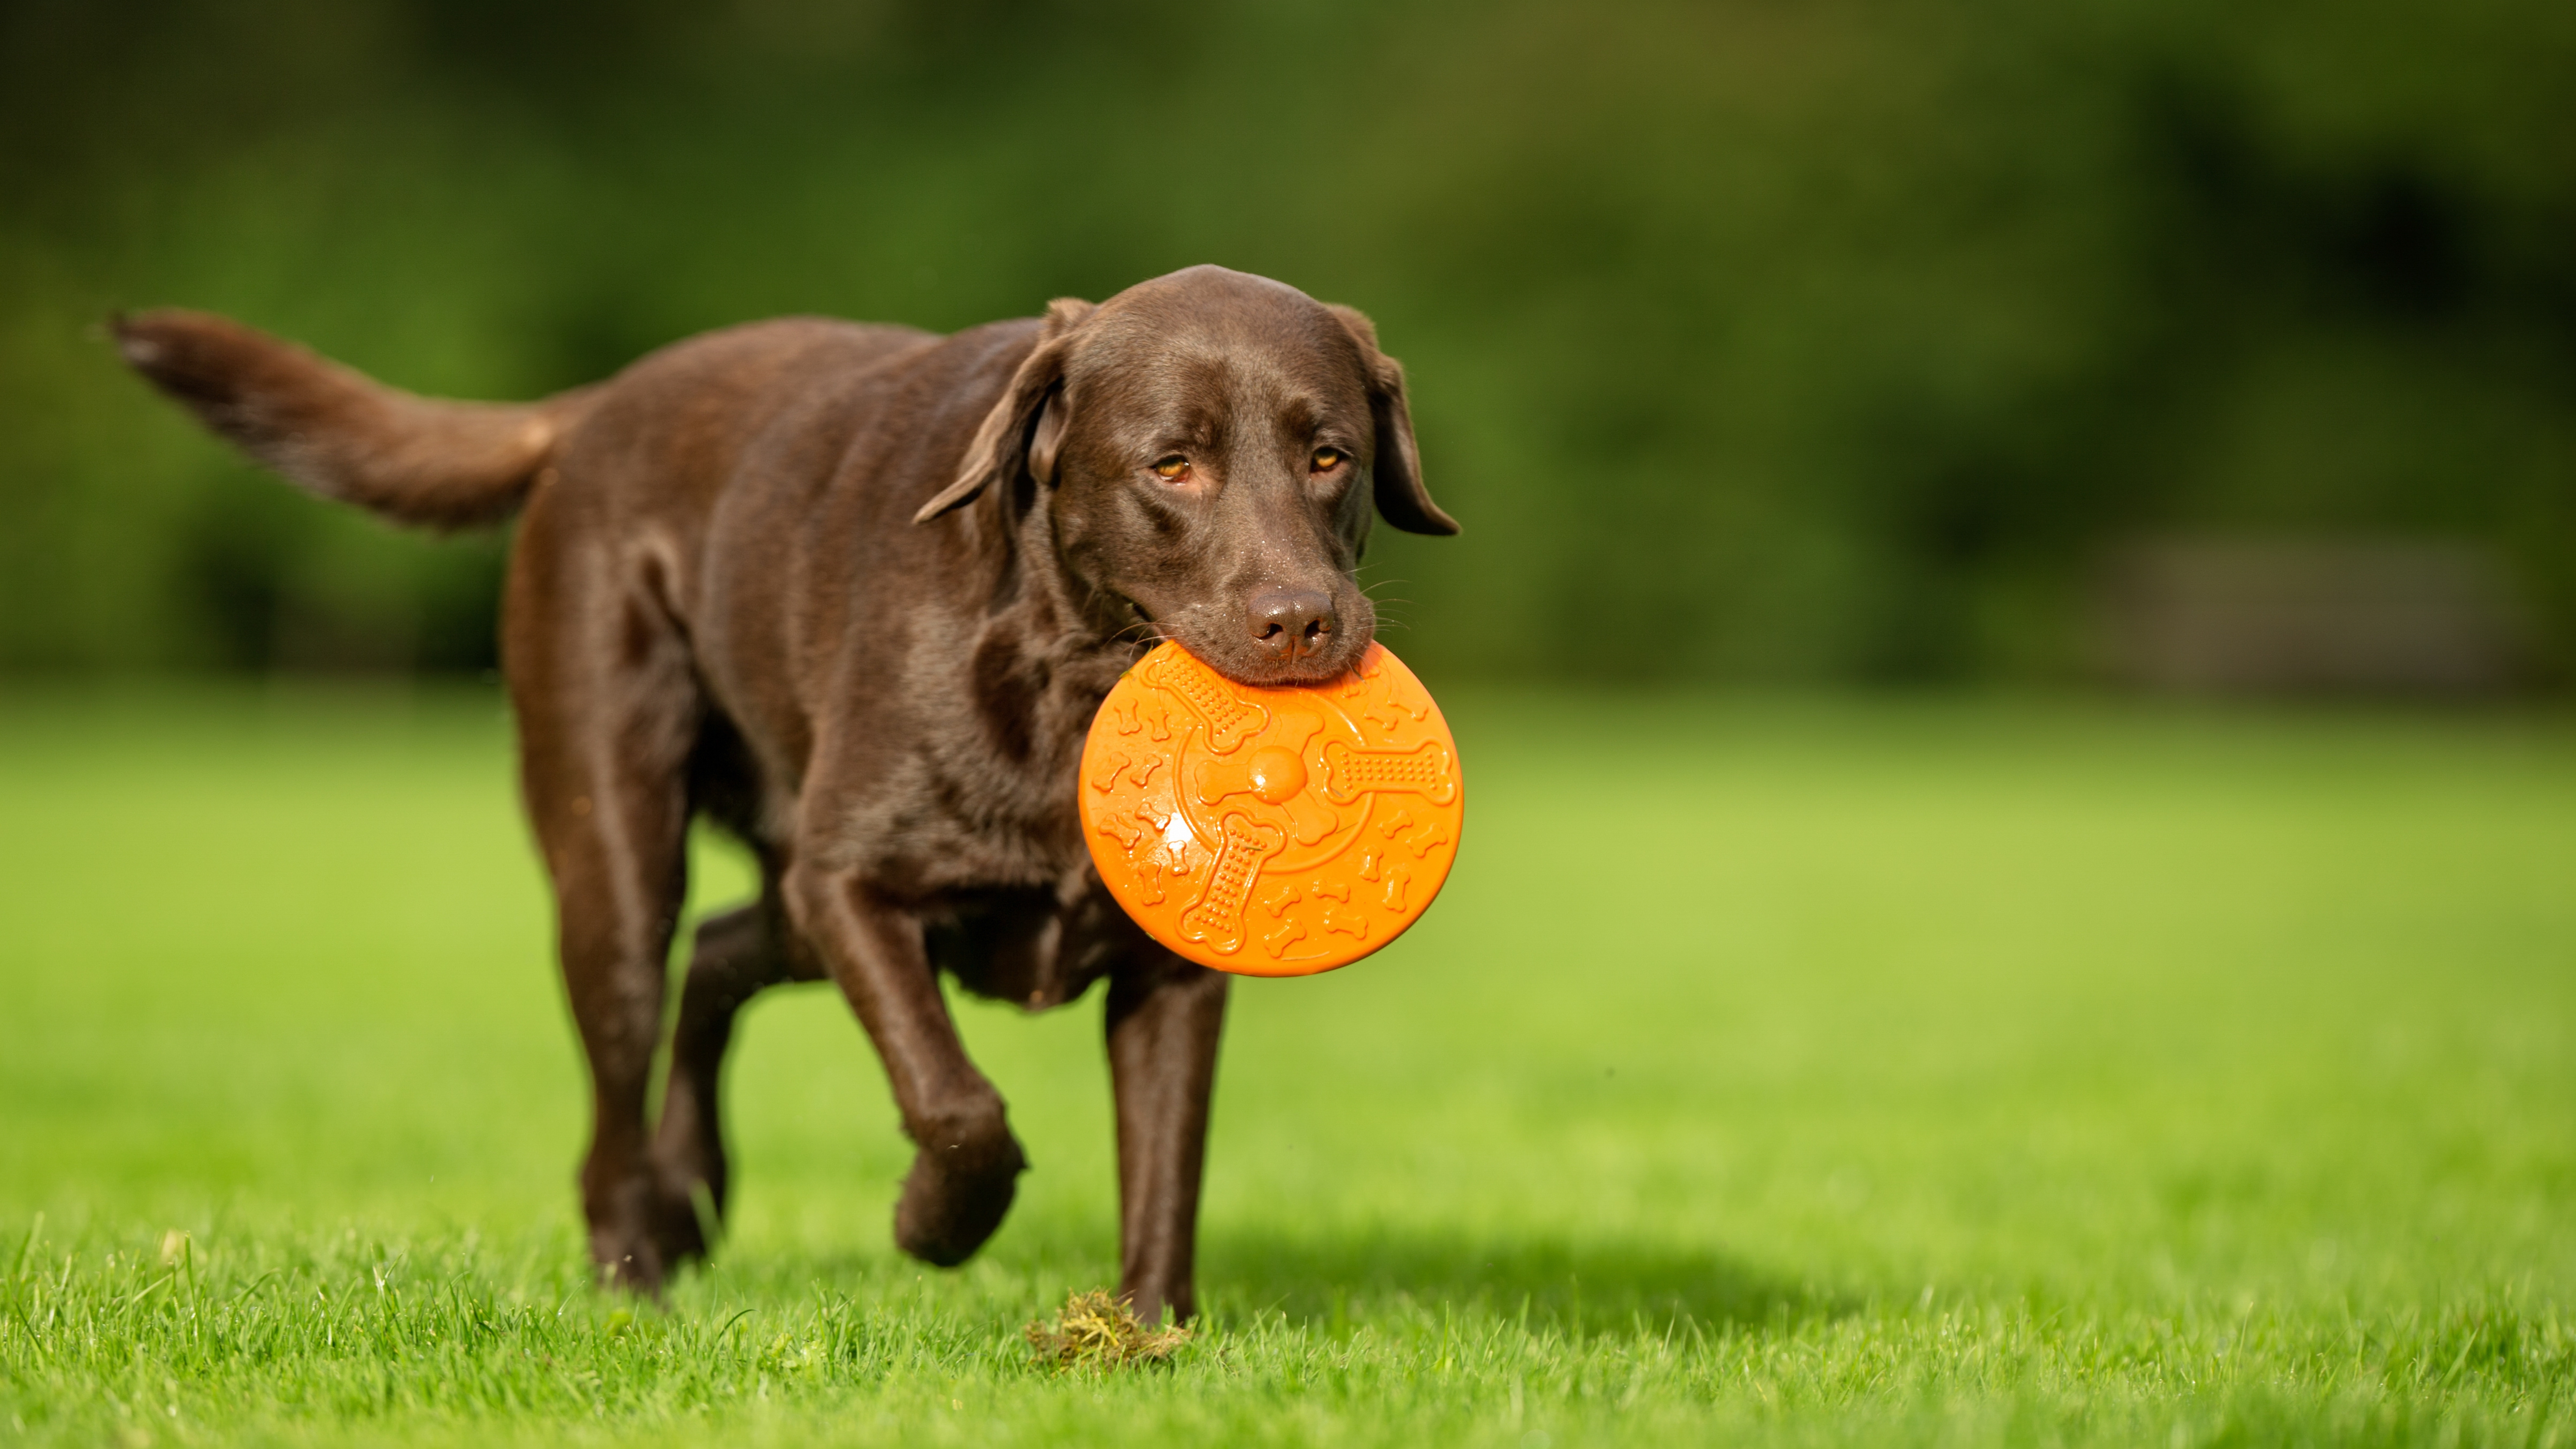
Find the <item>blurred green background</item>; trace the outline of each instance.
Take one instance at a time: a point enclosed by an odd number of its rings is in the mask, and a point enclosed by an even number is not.
[[[953,329],[1207,260],[1265,273],[1370,312],[1411,371],[1430,479],[1470,532],[1455,544],[1382,535],[1370,574],[1398,604],[1396,646],[1434,675],[1785,681],[2074,680],[2093,676],[2105,562],[2139,538],[2429,539],[2470,550],[2512,596],[2527,682],[2568,677],[2576,629],[2576,8],[2553,0],[2030,3],[1134,4],[296,0],[243,4],[13,0],[0,27],[0,669],[26,672],[488,668],[500,539],[412,539],[297,497],[206,443],[117,368],[96,327],[113,307],[177,303],[224,310],[424,392],[522,397],[592,379],[690,331],[780,312],[820,312]]]

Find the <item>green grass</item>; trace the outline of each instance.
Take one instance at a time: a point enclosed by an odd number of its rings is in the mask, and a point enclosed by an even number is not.
[[[1115,1274],[1114,1189],[1095,1003],[1036,1019],[981,1004],[959,1010],[1036,1163],[1010,1223],[966,1270],[927,1272],[892,1252],[888,1213],[907,1156],[877,1066],[840,1002],[819,989],[777,993],[749,1012],[731,1083],[741,1186],[731,1240],[659,1313],[590,1294],[571,1207],[582,1078],[546,953],[548,914],[508,792],[507,724],[489,697],[269,693],[17,698],[0,715],[0,1438],[43,1443],[1430,1443],[2576,1443],[2576,736],[2559,721],[2118,714],[2063,707],[1558,701],[1454,696],[1473,798],[1464,856],[1439,908],[1398,947],[1334,977],[1238,987],[1218,1103],[1201,1265],[1207,1329],[1169,1368],[1061,1377],[1030,1368],[1022,1324]],[[706,851],[699,900],[740,889],[739,864]]]

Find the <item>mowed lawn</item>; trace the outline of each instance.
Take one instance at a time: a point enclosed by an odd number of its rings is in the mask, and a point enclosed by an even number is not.
[[[1111,1141],[1096,999],[1044,1018],[962,1001],[958,1012],[1035,1162],[1011,1220],[967,1269],[926,1271],[892,1251],[889,1208],[907,1157],[878,1067],[843,1004],[819,987],[776,993],[749,1011],[731,1079],[738,1212],[718,1259],[656,1311],[590,1293],[570,1190],[585,1088],[548,954],[549,911],[511,798],[506,719],[491,695],[270,691],[15,696],[0,716],[0,1439],[42,1443],[1665,1443],[2576,1443],[2576,733],[2563,718],[2134,713],[2078,705],[1604,700],[1450,692],[1471,788],[1465,849],[1446,896],[1397,947],[1333,977],[1237,987],[1218,1101],[1202,1247],[1203,1333],[1167,1368],[1059,1375],[1032,1367],[1022,1325],[1117,1272]],[[700,857],[702,904],[740,890],[740,864],[712,845]]]

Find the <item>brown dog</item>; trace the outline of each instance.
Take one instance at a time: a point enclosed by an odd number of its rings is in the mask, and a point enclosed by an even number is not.
[[[882,1056],[916,1158],[895,1213],[898,1245],[936,1265],[961,1263],[998,1227],[1025,1162],[997,1091],[964,1054],[935,975],[1033,1010],[1066,1003],[1105,976],[1122,1201],[1122,1292],[1143,1314],[1192,1313],[1195,1216],[1226,979],[1156,947],[1116,907],[1093,870],[1076,821],[1076,763],[1087,727],[1111,683],[1161,636],[1245,684],[1315,681],[1339,674],[1369,645],[1376,619],[1352,577],[1375,509],[1400,529],[1455,533],[1423,487],[1399,365],[1378,352],[1369,322],[1276,282],[1200,266],[1088,303],[941,338],[908,329],[792,319],[715,332],[656,352],[606,383],[521,407],[421,400],[216,316],[160,311],[118,321],[128,361],[249,454],[316,492],[410,523],[454,527],[523,514],[507,583],[502,645],[519,726],[523,791],[559,903],[559,956],[594,1082],[595,1132],[579,1176],[593,1255],[608,1280],[648,1291],[706,1246],[694,1194],[725,1202],[717,1071],[739,1006],[769,984],[829,977],[841,987]],[[700,812],[746,841],[763,871],[760,900],[703,924],[688,968],[658,1128],[644,1120],[691,821]]]

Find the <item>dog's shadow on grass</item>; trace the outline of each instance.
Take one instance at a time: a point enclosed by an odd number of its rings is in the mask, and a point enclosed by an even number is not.
[[[1225,1314],[1276,1313],[1296,1322],[1337,1324],[1394,1301],[1516,1318],[1573,1332],[1662,1330],[1679,1321],[1706,1330],[1797,1323],[1846,1315],[1856,1306],[1833,1292],[1765,1274],[1712,1251],[1617,1240],[1595,1241],[1354,1230],[1346,1234],[1290,1237],[1230,1234],[1211,1238],[1200,1255],[1199,1278],[1204,1299]]]

